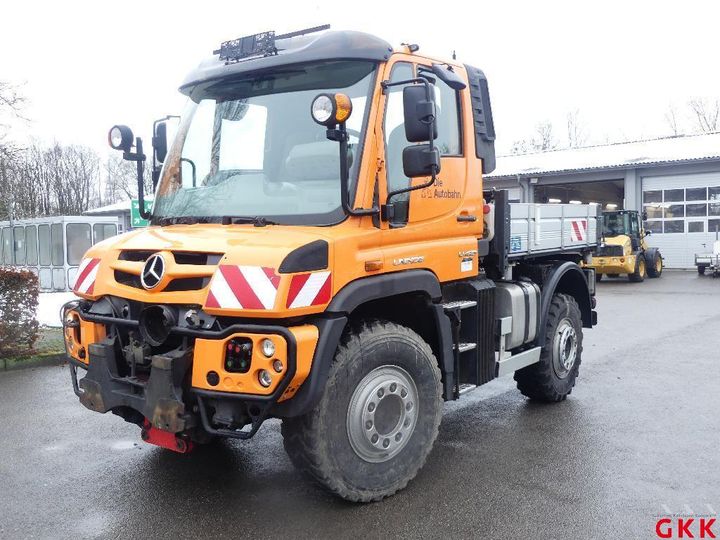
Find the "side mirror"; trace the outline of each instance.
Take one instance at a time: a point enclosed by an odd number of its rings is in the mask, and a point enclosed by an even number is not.
[[[403,149],[402,158],[404,175],[410,178],[430,176],[434,173],[437,174],[440,170],[440,156],[437,148],[430,149],[427,145],[412,145]]]
[[[428,90],[432,87],[428,84],[406,86],[403,90],[403,98],[404,120],[405,132],[407,141],[412,143],[432,141],[437,138],[437,125],[435,121],[435,104],[432,96]]]
[[[152,141],[154,154],[154,158],[160,163],[163,163],[167,155],[168,148],[167,139],[167,125],[165,121],[157,123],[154,128],[154,132]]]

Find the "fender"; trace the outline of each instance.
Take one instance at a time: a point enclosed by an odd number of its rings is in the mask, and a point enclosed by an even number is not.
[[[428,270],[421,270],[410,270],[360,278],[349,283],[338,292],[330,303],[326,311],[330,313],[351,313],[360,305],[372,300],[380,299],[405,293],[420,292],[426,293],[432,301],[439,301],[442,296],[440,284],[435,274]]]
[[[337,293],[322,316],[309,322],[318,326],[319,338],[309,375],[293,398],[277,404],[272,412],[275,416],[288,417],[302,415],[317,404],[327,381],[330,367],[350,314],[360,306],[370,301],[407,293],[419,292],[427,294],[434,309],[433,316],[440,342],[437,347],[444,352],[445,371],[450,370],[448,379],[453,382],[452,345],[449,320],[440,305],[433,305],[431,301],[439,301],[442,296],[440,285],[436,276],[428,270],[409,270],[405,271],[361,278],[350,282]]]
[[[581,268],[575,262],[563,262],[550,269],[546,275],[542,286],[541,299],[541,326],[535,344],[541,346],[545,343],[546,323],[552,298],[555,293],[564,293],[574,297],[580,308],[583,326],[590,329],[596,322],[596,313],[592,309],[592,301],[586,278]]]

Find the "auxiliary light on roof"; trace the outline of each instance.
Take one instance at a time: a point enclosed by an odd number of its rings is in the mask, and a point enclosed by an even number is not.
[[[246,36],[229,41],[223,42],[218,50],[213,51],[213,54],[218,54],[220,60],[224,60],[228,64],[238,62],[249,57],[264,56],[272,56],[278,54],[279,50],[276,45],[276,41],[296,37],[329,29],[331,25],[328,24],[319,26],[279,35],[275,35],[275,31],[268,31]]]

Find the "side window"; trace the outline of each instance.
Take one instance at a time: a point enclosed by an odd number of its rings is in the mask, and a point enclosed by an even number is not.
[[[11,227],[4,227],[2,230],[2,255],[1,259],[5,265],[12,265],[12,249],[13,249],[11,237]]]
[[[27,249],[26,264],[30,266],[35,266],[38,264],[37,239],[37,230],[35,226],[26,226],[26,245]]]
[[[93,226],[93,244],[100,242],[117,234],[117,229],[115,224],[98,223]]]
[[[25,239],[25,226],[15,226],[14,229],[14,240],[15,262],[16,265],[25,265],[26,244]]]
[[[459,108],[458,93],[441,80],[435,76],[429,70],[419,69],[420,73],[425,72],[435,80],[434,85],[437,121],[438,136],[435,143],[439,151],[442,156],[458,156],[463,154],[459,115]]]
[[[69,265],[74,266],[79,265],[85,252],[92,246],[91,233],[91,228],[89,224],[68,224],[66,228],[67,256],[67,261]]]
[[[63,225],[60,223],[56,223],[51,226],[51,242],[52,264],[54,266],[64,266],[64,260],[63,231]]]
[[[41,225],[38,227],[39,243],[39,262],[41,266],[50,266],[51,262],[50,235],[50,229],[48,225]]]
[[[388,91],[384,121],[385,153],[385,163],[388,192],[408,187],[411,180],[404,175],[402,163],[402,151],[409,144],[405,136],[404,125],[403,96],[403,86],[388,87]],[[407,222],[408,215],[409,193],[404,193],[392,198],[395,209],[395,222],[400,223]],[[390,81],[395,82],[414,78],[413,66],[408,63],[396,63],[392,69]]]

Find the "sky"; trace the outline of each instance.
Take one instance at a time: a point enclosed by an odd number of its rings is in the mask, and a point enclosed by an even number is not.
[[[80,143],[106,152],[106,135],[110,126],[123,122],[147,139],[154,119],[182,111],[185,98],[176,91],[186,74],[223,41],[267,30],[285,32],[326,23],[336,30],[353,29],[378,35],[397,47],[402,42],[419,43],[421,52],[449,58],[454,49],[459,60],[483,68],[489,80],[500,153],[507,152],[515,140],[532,136],[535,126],[541,121],[552,121],[558,142],[565,143],[567,113],[576,109],[591,143],[649,138],[671,134],[663,115],[672,103],[683,114],[690,97],[720,98],[720,71],[717,60],[720,42],[720,2],[687,0],[671,2],[634,0],[594,2],[571,1],[491,2],[308,1],[137,1],[107,2],[71,0],[55,1],[24,0],[4,2],[0,38],[0,80],[19,84],[29,103],[24,113],[31,121],[14,127],[13,136],[23,141],[31,137],[49,142]]]

